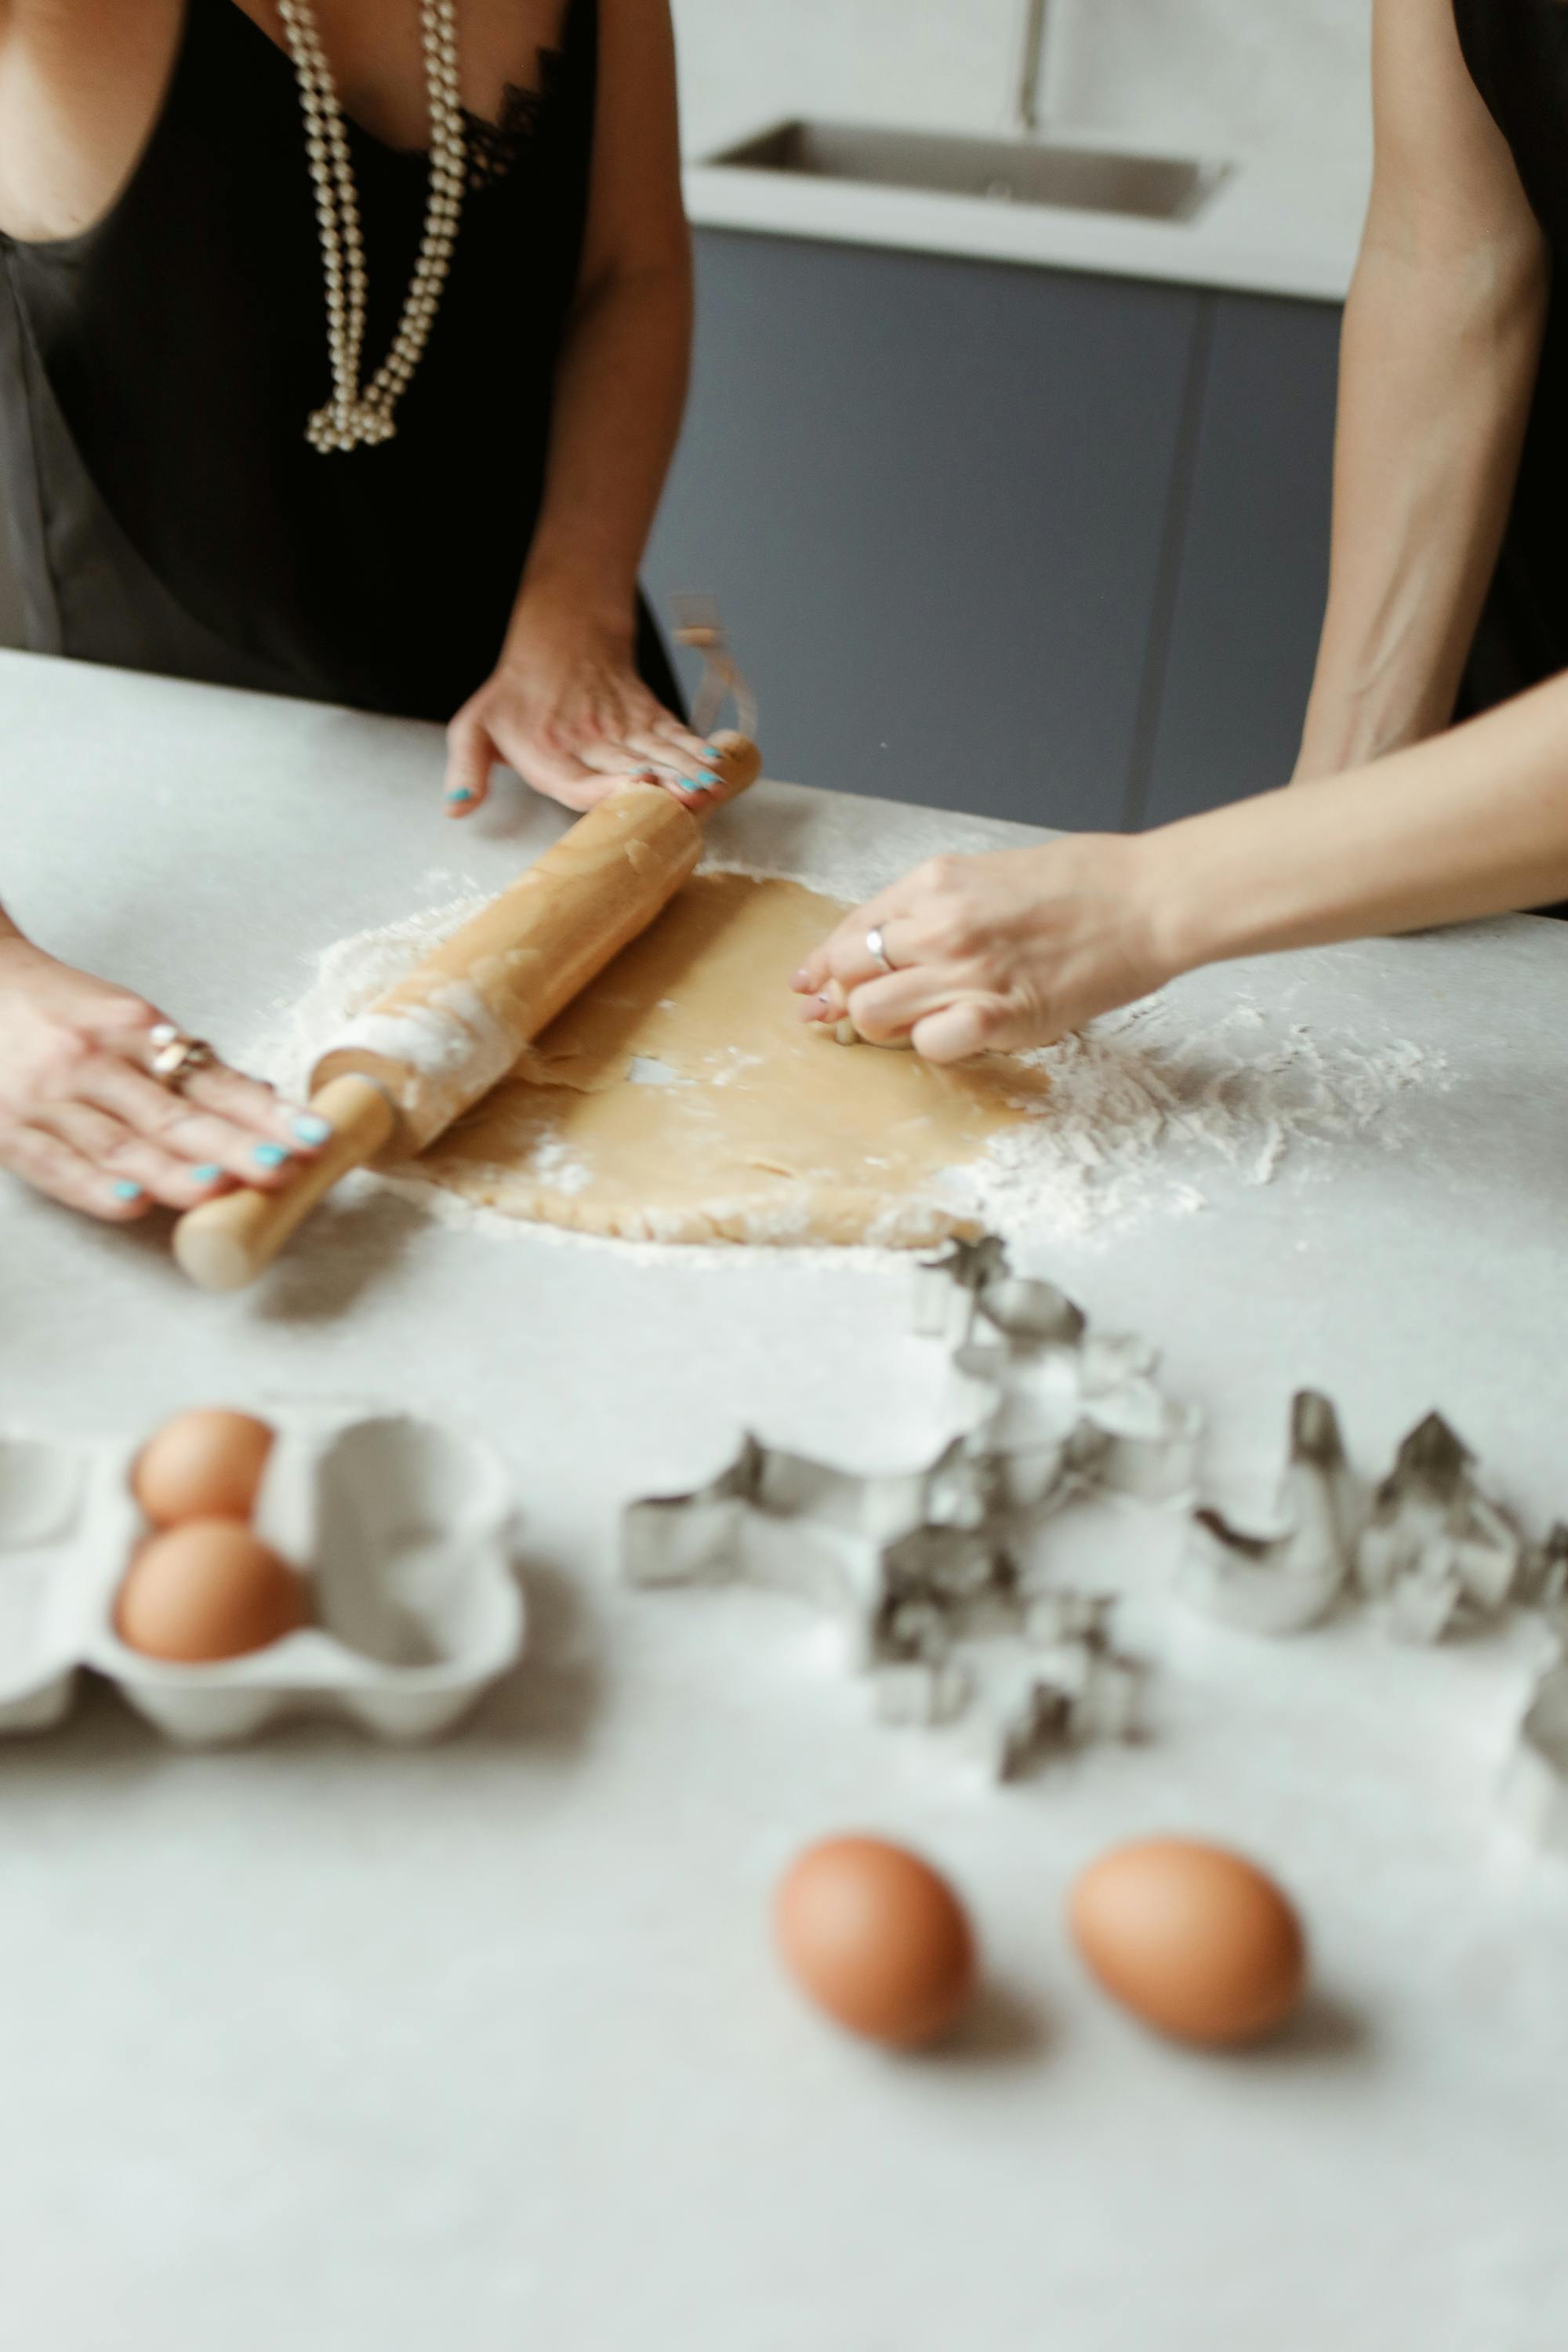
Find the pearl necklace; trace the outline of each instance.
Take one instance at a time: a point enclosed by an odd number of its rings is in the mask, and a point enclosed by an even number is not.
[[[423,238],[399,324],[386,358],[368,383],[361,384],[366,282],[359,207],[341,108],[310,0],[277,0],[300,86],[325,278],[333,396],[307,421],[306,438],[322,454],[386,442],[395,432],[395,411],[424,353],[445,285],[460,215],[466,164],[458,67],[456,0],[419,0],[430,117],[430,177]]]

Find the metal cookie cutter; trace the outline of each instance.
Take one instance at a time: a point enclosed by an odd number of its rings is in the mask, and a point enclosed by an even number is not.
[[[1470,1452],[1439,1414],[1430,1414],[1401,1443],[1393,1469],[1370,1496],[1349,1465],[1334,1408],[1327,1398],[1306,1391],[1293,1402],[1289,1453],[1280,1491],[1277,1533],[1247,1535],[1211,1507],[1194,1512],[1177,1587],[1184,1599],[1205,1613],[1245,1632],[1286,1635],[1317,1623],[1347,1591],[1372,1603],[1395,1640],[1436,1643],[1464,1617],[1494,1619],[1525,1591],[1530,1562],[1539,1561],[1539,1578],[1564,1583],[1547,1550],[1533,1556],[1516,1520],[1480,1486]]]
[[[1501,1783],[1501,1802],[1517,1825],[1539,1845],[1568,1853],[1568,1524],[1558,1523],[1527,1558],[1521,1600],[1542,1612],[1557,1635],[1557,1658],[1537,1680],[1521,1722]]]
[[[1539,1844],[1560,1851],[1568,1850],[1568,1661],[1561,1657],[1537,1682],[1518,1730],[1516,1745],[1504,1772],[1501,1789],[1502,1802],[1516,1824]]]
[[[932,1728],[969,1718],[969,1749],[995,1778],[1014,1777],[1032,1757],[1131,1735],[1142,1669],[1111,1647],[1108,1601],[1064,1591],[1032,1592],[1020,1578],[990,1502],[988,1466],[958,1439],[927,1467],[908,1475],[860,1476],[746,1439],[734,1461],[709,1484],[688,1494],[634,1502],[623,1519],[623,1570],[640,1588],[732,1580],[787,1593],[822,1608],[839,1621],[849,1666],[869,1676],[877,1716],[889,1725]]]
[[[1073,1637],[1054,1643],[1046,1657],[1021,1663],[1015,1670],[1011,1689],[987,1691],[970,1731],[970,1743],[990,1777],[1003,1781],[1017,1778],[1030,1764],[1101,1742],[1130,1742],[1137,1738],[1145,1671],[1141,1662],[1116,1651],[1110,1630],[1110,1602],[1103,1598],[1062,1593],[1056,1596],[1068,1611],[1090,1612],[1089,1622]]]
[[[704,666],[694,701],[690,724],[694,733],[710,740],[726,702],[732,701],[739,732],[755,740],[757,733],[758,708],[756,698],[731,648],[717,602],[711,596],[691,593],[677,595],[673,600],[675,643],[701,653]]]
[[[637,1587],[737,1580],[786,1592],[830,1611],[843,1624],[850,1663],[868,1671],[884,1658],[901,1662],[934,1646],[934,1634],[906,1611],[923,1601],[942,1610],[960,1594],[973,1595],[994,1579],[997,1544],[986,1528],[986,1498],[959,1440],[933,1463],[908,1475],[862,1475],[764,1445],[748,1435],[734,1461],[708,1485],[690,1493],[633,1502],[623,1518],[622,1569]]]
[[[1325,1396],[1303,1391],[1292,1402],[1289,1455],[1280,1487],[1277,1513],[1279,1531],[1270,1535],[1246,1534],[1214,1508],[1200,1508],[1193,1516],[1176,1587],[1182,1597],[1200,1612],[1240,1631],[1276,1637],[1303,1631],[1327,1615],[1349,1582],[1365,1509],[1364,1492],[1348,1464],[1335,1408]]]
[[[930,1655],[882,1664],[875,1675],[875,1698],[879,1719],[901,1727],[934,1727],[964,1718],[964,1747],[990,1778],[1002,1782],[1018,1777],[1033,1764],[1103,1741],[1130,1741],[1137,1737],[1145,1666],[1115,1648],[1110,1631],[1111,1599],[1058,1589],[1026,1601],[1021,1630],[1029,1650],[987,1659],[983,1669],[937,1645]]]
[[[1015,1276],[1001,1244],[958,1243],[919,1270],[915,1305],[916,1328],[956,1337],[952,1378],[956,1406],[971,1423],[970,1447],[989,1463],[992,1486],[1004,1508],[1026,1511],[1088,1488],[1160,1501],[1185,1492],[1193,1486],[1202,1421],[1197,1410],[1167,1397],[1157,1382],[1158,1353],[1135,1337],[1092,1333],[1081,1310],[1052,1284]]]
[[[1143,1670],[1111,1646],[1108,1600],[1045,1587],[1020,1569],[1009,1536],[1032,1514],[1087,1485],[1115,1485],[1119,1446],[1144,1442],[1126,1433],[1141,1412],[1160,1422],[1162,1463],[1176,1442],[1160,1417],[1168,1410],[1151,1382],[1149,1353],[1134,1342],[1089,1344],[1083,1314],[1054,1286],[1013,1277],[1000,1243],[962,1244],[921,1277],[924,1313],[975,1333],[955,1367],[954,1419],[969,1425],[931,1462],[908,1474],[859,1475],[746,1439],[733,1462],[699,1490],[631,1504],[623,1521],[623,1571],[639,1587],[731,1580],[791,1592],[838,1617],[850,1664],[871,1676],[877,1711],[884,1721],[931,1727],[971,1717],[973,1748],[995,1775],[1009,1776],[1030,1756],[1131,1735]],[[931,1286],[939,1273],[949,1297]]]
[[[1355,1559],[1362,1591],[1380,1608],[1394,1638],[1422,1643],[1436,1642],[1463,1616],[1496,1618],[1520,1591],[1528,1549],[1522,1531],[1509,1512],[1485,1491],[1475,1475],[1475,1458],[1439,1413],[1432,1413],[1406,1437],[1398,1451],[1394,1469],[1377,1489]]]
[[[1531,1551],[1525,1561],[1521,1598],[1544,1613],[1568,1639],[1568,1523],[1555,1523],[1544,1541]]]
[[[984,1305],[992,1322],[1000,1318],[1003,1286],[1012,1280],[1006,1245],[998,1236],[985,1235],[973,1241],[955,1240],[936,1255],[921,1261],[916,1271],[914,1328],[919,1335],[944,1339],[955,1346],[964,1345],[972,1337]],[[1075,1337],[1083,1326],[1082,1313],[1054,1286],[1041,1282],[1032,1286],[1040,1296],[1040,1311],[1064,1337]]]

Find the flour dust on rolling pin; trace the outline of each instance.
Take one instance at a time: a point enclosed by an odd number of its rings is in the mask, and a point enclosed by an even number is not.
[[[704,835],[696,817],[663,788],[633,781],[580,820],[547,854],[347,1028],[312,1073],[313,1107],[335,1129],[316,1162],[279,1192],[232,1192],[187,1214],[175,1230],[175,1255],[183,1268],[204,1287],[234,1289],[255,1278],[341,1175],[386,1152],[416,1155],[493,1087],[555,1015],[659,914],[700,861]],[[755,745],[741,738],[721,738],[726,798],[750,787],[762,765]]]

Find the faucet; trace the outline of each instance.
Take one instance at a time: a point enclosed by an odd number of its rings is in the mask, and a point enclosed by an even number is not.
[[[1016,109],[1020,134],[1026,138],[1035,137],[1041,128],[1042,98],[1046,77],[1046,42],[1049,0],[1026,0],[1025,23]]]

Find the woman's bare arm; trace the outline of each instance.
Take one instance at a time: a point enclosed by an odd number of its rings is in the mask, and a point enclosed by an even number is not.
[[[1461,727],[1336,778],[1324,779],[1310,793],[1272,793],[1143,837],[1149,859],[1146,899],[1162,961],[1175,969],[1265,951],[1415,929],[1540,906],[1568,897],[1568,676],[1563,676]]]
[[[559,364],[543,507],[498,667],[449,728],[447,801],[450,814],[467,815],[483,802],[492,762],[504,760],[535,787],[578,809],[595,804],[630,770],[646,765],[694,806],[720,786],[711,754],[644,686],[636,670],[637,574],[678,435],[687,386],[692,306],[689,241],[681,197],[674,54],[668,0],[601,0],[601,65],[593,185],[581,283]]]
[[[1473,82],[1459,47],[1451,0],[1376,0],[1374,24],[1375,179],[1363,244],[1346,314],[1342,362],[1331,592],[1297,777],[1320,778],[1432,734],[1447,724],[1504,530],[1537,368],[1550,278],[1546,248],[1506,144]]]
[[[864,1035],[879,1041],[904,1035],[935,1062],[1045,1044],[1194,968],[1229,959],[1465,920],[1568,898],[1568,674],[1460,728],[1314,783],[1311,790],[1282,789],[1136,836],[1075,835],[1036,847],[931,861],[849,915],[795,978],[805,1019],[833,1021],[847,1008]],[[880,971],[867,940],[878,927],[893,972]]]
[[[602,0],[600,86],[592,197],[580,290],[560,364],[544,505],[521,595],[565,591],[579,604],[631,630],[637,572],[679,433],[687,389],[692,312],[690,246],[681,195],[674,47],[667,0]]]

